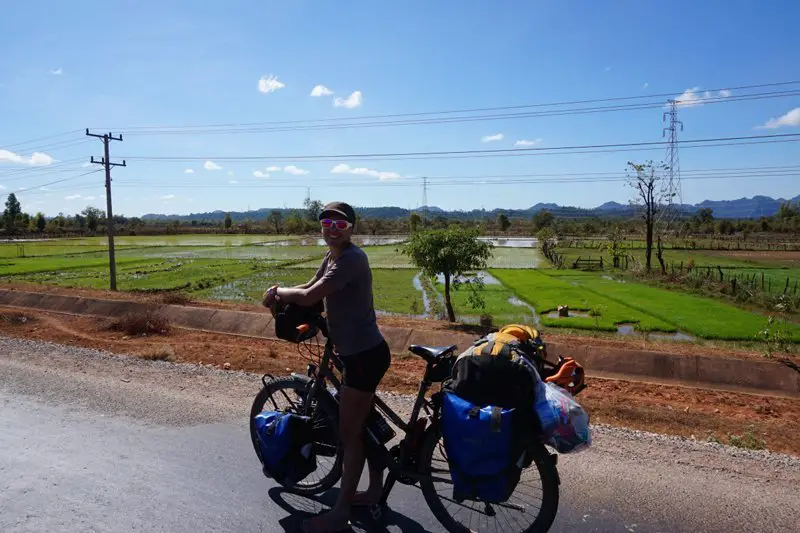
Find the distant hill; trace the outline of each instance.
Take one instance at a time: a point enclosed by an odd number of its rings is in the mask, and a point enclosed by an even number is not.
[[[521,217],[528,218],[539,211],[546,210],[559,217],[572,218],[583,218],[594,217],[605,218],[634,216],[634,208],[630,206],[611,201],[591,209],[557,205],[553,203],[538,203],[525,210],[502,209],[461,211],[447,211],[435,206],[427,206],[429,216],[442,216],[459,219],[476,219],[496,216],[502,212],[510,217]],[[786,200],[782,198],[775,199],[764,196],[757,196],[750,198],[721,201],[706,200],[696,205],[683,204],[681,210],[688,215],[702,208],[711,208],[715,218],[757,219],[761,217],[774,215]],[[422,212],[423,208],[412,210],[391,206],[381,207],[355,207],[361,218],[375,218],[390,219],[407,218],[412,211]],[[140,217],[146,220],[223,221],[226,215],[224,211],[216,210],[211,212],[193,213],[186,215],[174,215],[150,213]],[[242,221],[248,219],[259,220],[267,217],[271,211],[277,210],[285,217],[295,209],[260,208],[256,210],[241,212],[231,212],[232,221]],[[793,202],[800,202],[800,195],[789,200]]]

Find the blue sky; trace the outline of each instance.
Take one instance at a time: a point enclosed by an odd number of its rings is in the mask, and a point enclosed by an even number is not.
[[[18,194],[26,211],[75,213],[87,205],[105,206],[102,173],[77,178],[90,155],[102,156],[102,144],[95,140],[76,145],[85,127],[127,132],[123,143],[112,143],[112,158],[129,157],[127,168],[114,170],[115,212],[132,216],[148,212],[180,213],[300,205],[308,190],[320,200],[343,199],[357,205],[419,206],[422,196],[420,176],[457,176],[466,185],[430,185],[428,203],[446,208],[523,208],[541,202],[591,207],[610,200],[625,202],[633,195],[621,182],[484,184],[464,175],[623,173],[627,160],[663,159],[663,150],[612,153],[451,159],[292,161],[285,156],[509,149],[522,139],[546,147],[662,140],[662,109],[405,126],[206,135],[134,135],[130,128],[299,120],[350,119],[363,116],[505,106],[666,93],[702,98],[707,90],[800,79],[798,67],[800,3],[793,1],[560,2],[553,0],[500,2],[474,1],[264,1],[254,2],[168,1],[30,1],[5,7],[0,23],[0,183],[0,195],[28,187]],[[681,107],[682,140],[800,132],[800,96]],[[682,170],[799,165],[797,142],[680,150]],[[800,193],[797,175],[743,179],[683,180],[683,199],[687,202],[761,195],[792,197]],[[133,158],[191,156],[195,162],[169,162]],[[82,131],[33,143],[17,143],[72,130]],[[264,161],[223,161],[220,157],[262,156]],[[797,84],[731,94],[799,89]],[[310,96],[317,84],[334,94]],[[777,128],[759,129],[772,118]]]

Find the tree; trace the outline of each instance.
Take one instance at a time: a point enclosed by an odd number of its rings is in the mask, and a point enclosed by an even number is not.
[[[299,212],[293,209],[287,218],[285,225],[285,229],[287,233],[292,234],[300,234],[303,232],[305,225],[303,220]]]
[[[371,235],[376,235],[381,232],[384,226],[384,220],[380,218],[368,218],[363,220],[363,224],[368,230]]]
[[[324,207],[321,201],[317,200],[311,200],[309,196],[304,201],[303,205],[305,209],[306,213],[306,218],[311,222],[317,224],[318,222],[319,215]]]
[[[47,222],[43,213],[39,211],[36,215],[35,220],[35,226],[38,232],[43,232],[46,227],[47,223]]]
[[[607,235],[607,250],[612,260],[612,264],[614,268],[620,268],[620,260],[625,254],[622,248],[622,242],[624,238],[619,224],[615,224],[611,229]]]
[[[227,212],[224,221],[224,228],[227,230],[231,228],[232,224],[232,221],[231,214]]]
[[[695,215],[697,220],[701,225],[713,223],[714,219],[713,213],[713,209],[709,208],[700,208]]]
[[[448,229],[415,233],[411,235],[408,242],[403,248],[403,253],[411,258],[412,262],[428,276],[443,275],[445,287],[445,304],[448,318],[451,322],[455,322],[455,314],[452,306],[450,292],[452,282],[466,272],[484,269],[491,254],[492,245],[488,242],[479,240],[477,230]]]
[[[410,232],[412,233],[416,232],[418,228],[422,221],[421,217],[415,212],[410,214],[408,222]]]
[[[86,220],[86,225],[90,231],[95,232],[97,231],[100,219],[105,217],[104,212],[94,207],[89,206],[83,210],[82,213]]]
[[[281,233],[282,215],[280,211],[276,210],[272,210],[267,218],[267,223],[274,227],[276,235]]]
[[[509,219],[503,212],[497,216],[497,223],[500,228],[501,232],[506,232],[511,224]]]
[[[542,210],[533,215],[532,220],[534,226],[534,230],[538,231],[546,227],[552,226],[554,219],[554,215],[550,211]]]
[[[16,224],[21,215],[21,206],[15,194],[11,193],[8,197],[5,206],[3,217],[6,233],[11,235],[16,234]]]
[[[641,216],[645,223],[646,232],[645,239],[645,248],[646,270],[650,273],[654,238],[654,231],[658,218],[665,206],[664,205],[672,193],[668,189],[665,182],[660,173],[668,167],[648,161],[640,164],[628,162],[628,174],[627,179],[628,185],[637,190],[637,198],[632,202],[640,207],[642,212]],[[659,258],[663,271],[665,267],[660,253]]]

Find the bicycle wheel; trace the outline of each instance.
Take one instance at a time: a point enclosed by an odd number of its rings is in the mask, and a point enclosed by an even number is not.
[[[342,471],[342,456],[338,441],[338,429],[336,415],[332,416],[326,411],[327,407],[323,405],[317,412],[313,425],[314,437],[313,445],[316,451],[318,464],[316,470],[296,484],[285,488],[301,494],[318,494],[327,491],[339,481]],[[250,415],[250,435],[256,454],[263,465],[253,419],[257,415],[264,411],[283,411],[288,408],[289,412],[299,413],[305,401],[309,381],[293,377],[283,377],[271,381],[255,396]]]
[[[433,476],[422,480],[421,487],[425,500],[437,520],[451,533],[477,533],[490,532],[543,533],[549,530],[557,512],[559,496],[559,482],[556,467],[548,457],[548,453],[544,446],[538,446],[533,450],[534,460],[530,467],[523,471],[521,479],[510,499],[502,504],[490,504],[467,500],[458,503],[452,497],[453,486],[446,454],[440,432],[431,430],[420,452],[420,463],[423,467],[423,473]]]

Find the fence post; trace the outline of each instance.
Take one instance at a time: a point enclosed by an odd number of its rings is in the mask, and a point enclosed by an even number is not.
[[[761,287],[762,291],[764,291],[765,285],[765,280],[764,273],[762,270],[761,275]]]
[[[787,275],[785,287],[783,293],[784,294],[786,294],[788,290],[790,282],[790,279]]]

